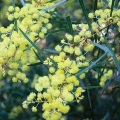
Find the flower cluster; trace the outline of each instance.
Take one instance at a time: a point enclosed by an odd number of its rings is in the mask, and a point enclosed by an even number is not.
[[[120,19],[119,17],[120,15],[120,10],[118,9],[117,9],[112,12],[112,16],[110,16],[111,9],[103,9],[105,10],[100,9],[98,10],[97,10],[93,13],[89,13],[88,17],[92,20],[94,21],[91,21],[91,26],[88,27],[88,24],[83,24],[73,25],[73,29],[77,31],[78,35],[76,37],[75,35],[74,41],[75,43],[78,39],[78,44],[79,42],[82,47],[83,45],[83,50],[87,52],[94,50],[94,55],[96,58],[99,54],[97,50],[96,52],[96,49],[94,49],[94,45],[89,43],[91,42],[89,41],[93,41],[96,42],[100,45],[103,45],[105,42],[105,36],[107,32],[107,28],[110,27],[109,31],[108,32],[108,38],[109,42],[109,43],[113,43],[114,39],[114,31],[112,31],[112,30],[115,24],[116,25],[118,26],[118,31],[120,31],[119,28],[120,30],[120,21],[119,23]],[[106,81],[107,80],[111,78],[113,74],[113,71],[111,70],[104,70],[103,74],[104,74],[100,79],[100,86],[104,86]],[[68,39],[71,40],[72,40],[72,38],[69,34]],[[113,63],[113,62],[114,61],[110,62],[110,65],[114,64]],[[84,59],[88,58],[86,57],[88,56],[84,56]],[[94,40],[95,35],[96,35],[96,39]],[[117,54],[118,58],[120,57]],[[112,39],[112,41],[109,40],[110,39]],[[87,45],[86,43],[85,41],[87,41]],[[92,56],[91,52],[90,55]],[[95,78],[99,79],[98,77]],[[109,59],[109,56],[108,57]],[[112,61],[112,58],[111,59]]]
[[[111,17],[110,15],[111,10],[109,9],[100,10],[95,11],[94,13],[89,13],[89,17],[92,21],[90,25],[88,24],[73,24],[72,26],[73,30],[73,34],[67,33],[65,34],[65,38],[61,40],[60,45],[55,45],[56,54],[49,57],[45,59],[43,64],[48,67],[48,75],[40,77],[37,76],[37,80],[34,85],[36,92],[31,92],[23,103],[23,108],[27,109],[30,104],[34,104],[31,108],[33,112],[37,112],[37,107],[42,102],[43,118],[47,120],[60,120],[63,114],[69,113],[70,107],[69,103],[75,101],[79,102],[84,97],[82,94],[84,91],[79,81],[85,79],[86,79],[86,74],[91,71],[88,69],[80,74],[77,73],[90,65],[94,61],[89,56],[95,55],[92,57],[99,57],[99,53],[93,51],[100,49],[96,45],[103,45],[105,40],[105,36],[107,32],[107,28],[112,26],[114,24],[118,25],[118,29],[120,29],[120,10],[114,10]],[[12,77],[13,82],[18,82],[16,81],[22,80],[26,83],[29,81],[25,73],[28,69],[28,65],[36,62],[37,60],[36,56],[33,50],[33,46],[29,43],[25,35],[34,43],[38,40],[44,39],[46,34],[48,30],[52,28],[52,26],[49,20],[51,17],[51,15],[43,9],[55,3],[48,0],[43,0],[39,1],[37,0],[33,0],[31,4],[27,4],[22,8],[10,6],[8,9],[8,20],[14,21],[14,24],[10,24],[7,28],[1,27],[0,31],[1,31],[2,35],[1,36],[2,40],[0,43],[0,58],[0,71],[4,74],[6,73]],[[102,73],[100,80],[100,86],[104,86],[106,81],[111,78],[113,74],[113,70],[101,69]],[[23,32],[22,34],[21,29]],[[98,76],[95,77],[98,78]]]
[[[17,7],[15,7],[15,10],[13,6],[11,6],[7,9],[9,10],[8,16],[8,20],[13,21],[11,20],[17,19],[17,24],[29,37],[31,39],[34,41],[35,41],[39,38],[41,39],[45,37],[45,35],[47,32],[47,30],[52,28],[52,26],[49,22],[49,18],[51,17],[50,14],[42,10],[38,10],[38,8],[37,8],[32,4],[26,4],[25,6],[20,9]]]
[[[105,85],[106,80],[110,79],[113,75],[113,71],[111,70],[107,70],[105,69],[103,73],[103,76],[101,78],[100,85],[103,86]]]
[[[58,69],[54,74],[54,75],[45,76],[41,77],[38,78],[38,82],[35,84],[35,88],[38,93],[30,93],[30,94],[27,98],[27,100],[23,102],[23,107],[26,108],[27,108],[30,103],[39,103],[35,106],[32,107],[32,111],[35,112],[37,111],[37,106],[40,102],[43,102],[42,109],[44,111],[43,116],[43,118],[49,120],[47,119],[54,120],[59,120],[61,118],[62,114],[65,114],[69,112],[70,106],[67,104],[70,102],[72,102],[75,97],[78,103],[83,97],[81,95],[83,91],[81,87],[79,87],[79,82],[77,78],[75,76],[67,74],[65,75],[63,70]],[[75,86],[77,87],[76,89],[74,88]]]
[[[58,1],[56,0],[52,0],[52,3],[51,0],[32,0],[32,5],[33,3],[34,7],[37,7],[39,9],[44,9],[50,6],[54,5],[55,1]],[[54,11],[54,9],[49,10],[52,11]]]
[[[79,80],[80,80],[85,79],[86,75],[88,71],[86,71],[83,73],[79,75],[79,79],[75,75],[83,68],[89,66],[90,62],[90,60],[85,58],[87,58],[87,53],[91,53],[95,47],[93,43],[90,43],[96,34],[98,38],[97,41],[100,45],[104,43],[104,36],[107,30],[107,27],[113,24],[119,24],[119,19],[118,14],[119,10],[114,12],[112,17],[110,17],[110,9],[107,9],[103,10],[96,10],[95,13],[91,13],[89,14],[89,18],[94,19],[92,18],[97,19],[97,22],[92,21],[91,28],[86,24],[82,24],[74,25],[73,23],[73,29],[75,33],[76,34],[72,35],[68,33],[65,34],[65,38],[61,40],[61,44],[56,46],[55,49],[58,53],[58,55],[52,55],[44,61],[44,64],[49,66],[49,71],[48,76],[39,77],[38,80],[35,85],[35,90],[36,88],[37,93],[30,93],[30,94],[27,98],[27,100],[23,102],[23,108],[28,108],[29,103],[36,103],[37,105],[32,107],[32,112],[37,112],[37,108],[38,104],[43,102],[42,106],[43,112],[44,110],[43,117],[44,119],[51,120],[58,120],[61,118],[62,114],[64,114],[68,113],[70,108],[69,103],[73,101],[75,98],[78,103],[83,97],[81,92],[85,91],[80,86]],[[100,81],[99,85],[104,86],[105,82],[112,77],[114,71],[110,70],[104,70],[103,75],[100,80]],[[51,62],[51,59],[57,64],[55,65]]]
[[[15,24],[10,24],[7,28],[1,27],[0,30],[2,34],[1,36],[2,40],[0,43],[1,46],[0,51],[1,55],[0,53],[0,70],[3,74],[4,76],[7,72],[12,78],[13,82],[16,82],[20,80],[24,80],[22,81],[26,83],[28,82],[28,79],[25,74],[25,71],[28,70],[28,65],[37,61],[36,56],[33,50],[33,48],[32,46],[24,36],[19,29],[20,28],[33,42],[35,42],[44,38],[46,33],[49,28],[50,30],[52,26],[49,22],[50,14],[44,11],[40,11],[31,4],[28,4],[22,8],[10,6],[8,9],[8,20],[13,21],[14,19]]]
[[[82,58],[83,56],[78,47],[73,47],[66,43],[68,45],[64,46],[65,43],[65,40],[62,46],[58,45],[54,48],[59,52],[59,55],[51,56],[44,61],[44,64],[47,64],[49,67],[49,72],[48,76],[39,77],[38,80],[35,85],[35,90],[36,88],[37,93],[30,93],[30,94],[27,98],[27,100],[23,102],[23,107],[26,108],[27,108],[30,103],[36,103],[37,105],[32,107],[32,111],[35,112],[37,111],[37,106],[38,104],[43,102],[42,108],[44,112],[43,114],[43,118],[47,120],[59,120],[62,116],[62,114],[65,114],[69,112],[70,108],[71,107],[67,104],[75,99],[79,104],[80,101],[83,97],[82,93],[84,90],[80,86],[79,79],[74,75],[78,72],[79,68],[76,61],[76,57],[78,60],[78,55],[82,55],[79,57]],[[80,74],[80,79],[84,79],[85,78],[85,74],[84,72],[81,76]],[[83,66],[87,66],[88,65],[87,61],[85,64],[85,58],[83,61]],[[54,62],[58,65],[56,66],[50,61],[50,60],[50,59],[54,60]],[[70,57],[66,54],[75,55],[75,60],[74,57]],[[75,53],[79,53],[77,55]],[[62,48],[63,45],[64,47]],[[69,48],[64,48],[67,47]],[[70,50],[71,48],[71,52]]]
[[[113,26],[111,25],[117,24],[119,27],[119,22],[120,10],[119,9],[115,10],[112,12],[112,16],[110,16],[111,9],[103,9],[105,10],[100,9],[98,10],[96,10],[95,13],[89,13],[89,18],[92,19],[93,19],[93,18],[97,20],[97,22],[92,22],[91,27],[92,25],[92,30],[97,33],[98,36],[102,37],[102,34],[103,36],[106,32],[108,26]]]

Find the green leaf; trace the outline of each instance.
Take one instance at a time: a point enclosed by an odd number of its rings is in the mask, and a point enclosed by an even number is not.
[[[103,0],[106,6],[108,6],[108,1],[107,0]]]
[[[100,66],[110,63],[108,62],[112,62],[112,60],[109,60],[109,58],[103,62],[100,62],[95,65],[98,66],[96,65]]]
[[[43,59],[38,55],[34,49],[33,50],[35,54],[39,60],[39,61],[43,63]]]
[[[17,20],[18,19],[14,18],[14,27],[16,31],[18,31],[17,24]],[[14,8],[14,13],[15,11],[15,2],[16,1],[12,0],[12,4]]]
[[[48,32],[46,36],[48,36],[53,33],[56,33],[62,31],[67,30],[67,28],[62,28],[64,29],[55,30]]]
[[[84,1],[83,0],[79,0],[79,2],[81,6],[82,10],[86,20],[90,30],[91,30],[91,25],[89,20],[88,15],[86,8],[84,4]]]
[[[81,75],[83,73],[88,70],[93,68],[102,58],[104,58],[107,53],[105,53],[95,61],[89,66],[84,69],[83,69],[79,71],[78,72],[76,75],[77,76]]]
[[[51,23],[65,23],[66,25],[67,21],[66,20],[62,21],[58,21],[50,20]],[[81,22],[77,21],[71,21],[72,24],[81,24]],[[62,29],[66,29],[68,28],[64,28]]]
[[[113,58],[113,60],[119,72],[120,72],[120,64],[114,52],[113,51],[111,46],[107,39],[106,39],[108,34],[109,26],[107,29],[106,35],[102,35],[104,36],[106,46],[107,46],[111,53]],[[112,0],[111,10],[110,15],[111,17],[112,15],[113,9],[115,0]]]
[[[112,50],[110,43],[107,41],[105,37],[104,36],[106,46],[107,46],[110,51],[111,54],[114,62],[119,72],[120,72],[120,64],[115,54]]]
[[[97,6],[98,0],[94,0],[94,13],[97,9]]]
[[[44,49],[44,51],[55,54],[59,54],[60,53],[55,50],[48,49]]]
[[[83,89],[94,89],[102,87],[100,86],[86,86],[88,87],[83,87]]]
[[[115,5],[115,9],[118,9],[120,0],[116,0]]]
[[[17,20],[18,19],[14,18],[14,26],[16,31],[18,31],[17,24]]]
[[[29,66],[34,66],[39,65],[44,63],[42,62],[37,62],[32,64],[26,65]]]
[[[57,3],[52,6],[48,7],[42,10],[48,11],[59,6],[68,1],[69,0],[61,0],[61,1]]]
[[[110,15],[111,18],[112,14],[114,8],[115,0],[112,0],[111,8]]]
[[[44,62],[42,58],[38,55],[34,49],[33,50],[35,54],[39,60],[41,62],[34,63],[27,66],[34,66],[43,64],[48,70],[48,66],[42,63]]]
[[[97,10],[98,0],[94,0],[94,4],[93,9],[94,12]],[[97,34],[95,34],[94,37],[95,41],[97,41]],[[93,19],[96,23],[97,21],[97,19],[96,17]]]
[[[34,48],[42,54],[44,54],[46,57],[47,55],[43,53],[43,51],[30,39],[21,29],[20,27],[19,29],[20,31],[27,40],[31,43]]]
[[[112,69],[116,69],[118,67],[112,66],[106,66],[96,65],[95,68],[105,68]]]
[[[72,24],[70,16],[67,16],[66,18],[69,30],[69,32],[72,36],[73,35],[73,31]]]
[[[44,52],[31,40],[23,31],[19,28],[20,31],[27,40],[31,43],[34,48],[44,56],[47,58],[51,59],[50,60],[53,64],[53,66],[54,64],[57,69],[57,63],[52,59]]]
[[[98,0],[94,0],[93,12],[94,10],[94,13],[97,9],[98,4]],[[93,35],[95,42],[97,42],[98,36],[96,33],[97,32],[93,32],[94,35]],[[95,22],[97,22],[97,17],[94,17],[93,20]],[[98,51],[97,58],[98,58],[101,51],[100,52],[100,48]],[[93,52],[95,52],[95,49],[97,48],[94,48]]]
[[[91,91],[87,90],[88,98],[90,107],[92,110],[92,105],[91,101],[90,92]]]
[[[89,102],[90,107],[92,110],[92,106],[90,93],[89,89],[87,89],[87,93]],[[87,82],[89,82],[87,78],[86,81],[87,86],[89,83]]]
[[[25,7],[25,1],[24,0],[20,0],[23,7],[24,5]]]
[[[29,46],[22,51],[26,51],[33,47],[32,45],[30,46]]]
[[[16,1],[12,0],[12,4],[14,8],[15,11],[15,2]]]
[[[11,38],[12,33],[14,30],[14,25],[11,31],[10,30],[9,37]]]
[[[96,43],[92,41],[89,42],[98,47],[107,53],[111,56],[113,56],[113,55],[110,50],[106,47],[97,43]]]

